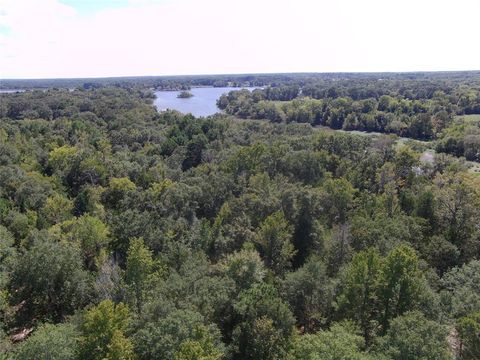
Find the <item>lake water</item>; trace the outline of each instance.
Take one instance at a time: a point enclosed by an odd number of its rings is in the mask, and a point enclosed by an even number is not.
[[[26,90],[20,89],[0,89],[0,93],[12,93],[23,92]]]
[[[195,96],[188,98],[176,98],[180,91],[155,91],[156,98],[154,103],[158,111],[162,111],[168,109],[173,109],[186,114],[191,113],[196,117],[212,115],[220,111],[217,107],[216,104],[217,99],[223,94],[233,90],[239,90],[242,88],[226,87],[206,87],[202,88],[193,88],[189,91]],[[255,88],[246,88],[252,90]]]

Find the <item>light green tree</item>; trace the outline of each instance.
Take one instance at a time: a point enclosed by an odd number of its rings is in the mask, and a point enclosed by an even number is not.
[[[41,218],[45,223],[49,225],[53,225],[67,220],[72,217],[73,203],[70,199],[57,193],[56,193],[48,198],[47,199],[43,207],[40,212]]]
[[[388,327],[390,319],[403,314],[407,311],[412,310],[418,299],[420,292],[420,280],[421,276],[418,265],[418,258],[414,249],[406,245],[401,245],[391,251],[385,259],[383,264],[379,282],[378,296],[381,303],[381,323],[383,333]]]
[[[386,355],[393,360],[417,359],[428,360],[454,360],[455,356],[449,348],[447,342],[447,329],[443,326],[426,318],[419,312],[414,311],[405,314],[392,320],[386,335],[379,339],[376,348],[377,352]]]
[[[81,327],[82,330],[80,358],[84,360],[102,360],[106,359],[113,360],[129,360],[134,358],[132,343],[126,338],[124,333],[128,326],[130,319],[128,307],[124,303],[115,304],[110,300],[104,300],[98,305],[89,310],[84,316],[83,323]]]
[[[178,350],[175,354],[174,360],[219,360],[223,358],[224,354],[215,344],[215,340],[208,330],[205,326],[197,326],[195,330],[194,341],[193,339],[187,340],[181,343]]]
[[[346,322],[333,324],[329,330],[322,331],[312,334],[308,334],[296,337],[288,359],[309,360],[372,360],[381,358],[367,353],[362,350],[364,346],[364,341],[362,337],[356,333],[355,326],[351,323]]]
[[[406,312],[414,309],[419,303],[421,292],[420,286],[425,283],[423,276],[419,270],[418,259],[414,249],[406,245],[401,245],[393,249],[386,257],[381,258],[377,250],[372,248],[357,253],[348,267],[345,273],[343,290],[338,300],[340,316],[353,319],[357,322],[361,329],[367,345],[371,344],[373,338],[378,331],[384,334],[389,326],[389,322],[394,318]]]
[[[121,178],[111,178],[109,183],[109,187],[105,190],[104,196],[106,204],[111,207],[115,207],[123,198],[127,192],[135,190],[136,186],[129,178],[125,177]]]
[[[61,236],[70,242],[79,246],[82,252],[86,266],[90,269],[94,269],[98,266],[97,261],[101,251],[103,249],[107,246],[110,240],[110,234],[108,226],[98,218],[89,214],[85,214],[79,217],[59,224],[51,229],[52,232],[56,232],[60,229]]]
[[[146,247],[142,238],[134,238],[130,242],[130,246],[127,253],[125,277],[125,281],[129,286],[133,294],[135,301],[134,301],[138,312],[140,312],[143,301],[145,288],[150,274],[154,271],[154,267],[155,263],[153,259],[152,252]]]
[[[52,150],[49,154],[48,161],[49,165],[53,168],[54,171],[63,172],[61,173],[68,171],[69,167],[71,167],[73,162],[77,158],[79,153],[79,149],[68,145],[64,145],[56,148]]]
[[[239,291],[248,289],[254,284],[262,281],[266,274],[265,267],[257,251],[253,249],[246,248],[229,255],[226,258],[219,266],[222,271],[235,282],[236,286]]]

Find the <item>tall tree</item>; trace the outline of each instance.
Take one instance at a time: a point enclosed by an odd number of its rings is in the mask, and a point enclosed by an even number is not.
[[[339,300],[340,312],[356,320],[360,327],[366,343],[370,345],[375,334],[378,325],[379,297],[378,290],[382,267],[382,261],[378,253],[374,248],[357,253],[353,258],[346,271],[344,289]]]
[[[267,266],[273,270],[278,275],[282,275],[290,268],[292,259],[295,254],[295,250],[291,242],[293,230],[285,218],[283,212],[276,212],[265,219],[258,230],[256,242],[259,246],[261,254],[263,257]]]
[[[150,274],[154,271],[154,262],[152,252],[146,247],[142,238],[133,238],[130,242],[130,246],[127,253],[125,277],[126,283],[130,286],[133,291],[137,311],[140,312],[143,301],[145,288]]]
[[[390,319],[400,315],[412,309],[418,300],[420,289],[420,274],[417,256],[414,249],[406,245],[401,245],[390,252],[384,261],[379,280],[378,296],[381,303],[381,319],[382,331],[385,332],[388,328]]]

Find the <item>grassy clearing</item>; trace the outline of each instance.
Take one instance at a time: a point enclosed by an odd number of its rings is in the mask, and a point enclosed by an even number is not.
[[[466,123],[475,122],[480,122],[480,115],[478,114],[474,114],[470,115],[460,115],[455,117],[455,120],[458,120]]]

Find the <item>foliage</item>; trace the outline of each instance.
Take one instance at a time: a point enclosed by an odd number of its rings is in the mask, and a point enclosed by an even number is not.
[[[13,266],[10,284],[11,304],[16,305],[21,304],[18,311],[19,321],[26,324],[33,319],[37,320],[48,319],[55,321],[61,320],[64,316],[72,313],[78,307],[86,303],[90,290],[88,275],[82,268],[81,258],[77,249],[69,244],[56,242],[47,236],[43,238],[37,238],[31,247],[20,256]]]
[[[73,324],[66,323],[57,325],[47,324],[41,325],[38,329],[16,348],[14,355],[14,359],[29,360],[73,360],[77,359],[77,354],[79,345],[78,342],[79,333]]]
[[[480,281],[480,261],[476,260],[472,260],[472,261],[460,267],[453,268],[442,277],[441,284],[443,289],[442,294],[443,301],[446,313],[456,318],[458,318],[466,316],[472,313],[480,311],[480,289],[479,285]]]
[[[334,323],[328,331],[320,331],[313,334],[309,334],[297,337],[291,352],[292,358],[306,360],[341,360],[345,359],[362,360],[374,359],[377,358],[362,351],[364,345],[363,338],[357,334],[353,325],[349,323]]]
[[[477,359],[480,355],[480,312],[476,312],[464,317],[459,320],[458,324],[459,334],[461,341],[461,348],[460,350],[462,359]]]
[[[308,331],[316,330],[327,322],[331,317],[333,310],[332,303],[334,295],[334,290],[332,281],[327,275],[326,266],[322,263],[320,259],[312,257],[302,267],[286,275],[285,279],[282,286],[284,297],[289,303],[298,324]]]
[[[131,240],[129,249],[127,254],[125,276],[125,283],[130,286],[134,295],[135,301],[135,305],[137,309],[140,313],[144,297],[144,294],[147,289],[149,279],[155,269],[155,263],[153,259],[151,251],[144,245],[143,239],[139,238],[135,238]]]
[[[392,250],[383,260],[374,248],[357,253],[346,270],[344,282],[344,289],[339,302],[341,312],[356,321],[359,325],[368,346],[378,330],[383,333],[388,329],[390,320],[410,310],[414,309],[420,299],[420,291],[419,286],[423,277],[418,268],[418,259],[414,250],[410,247],[402,245]]]
[[[17,84],[19,89],[39,86],[43,89],[0,95],[0,358],[57,355],[62,358],[139,359],[369,359],[398,358],[407,359],[452,358],[445,344],[446,336],[459,355],[475,350],[476,338],[471,336],[480,310],[479,269],[480,239],[480,180],[468,161],[478,160],[479,72],[398,74],[280,74],[108,79],[4,80],[0,87]],[[217,102],[223,113],[200,119],[174,111],[155,111],[152,88],[186,91],[193,86],[228,86],[259,86],[255,91],[239,90],[223,95]]]
[[[124,333],[127,328],[130,314],[128,309],[123,303],[115,304],[109,300],[103,300],[100,304],[86,312],[81,328],[82,330],[82,336],[80,342],[80,359],[90,359],[94,360],[107,359],[129,360],[134,358],[133,351],[133,346],[129,339],[126,338]]]
[[[290,267],[295,251],[291,242],[292,230],[282,213],[278,212],[268,216],[259,228],[257,241],[258,245],[268,267],[272,269],[276,274],[281,275]]]
[[[448,347],[446,339],[447,331],[445,327],[433,321],[426,319],[421,313],[415,312],[410,312],[393,320],[390,327],[385,336],[379,339],[378,351],[386,355],[395,360],[405,359],[446,360],[448,359],[452,360],[456,357]]]
[[[223,351],[219,343],[219,333],[215,326],[211,325],[206,325],[201,314],[187,310],[176,310],[157,320],[153,319],[146,324],[143,328],[138,331],[134,339],[136,352],[140,359],[149,359],[153,358],[158,359],[190,358],[192,349],[199,348],[201,353],[205,353],[206,358],[218,356]]]
[[[240,321],[233,331],[233,342],[235,345],[235,355],[245,359],[280,359],[284,357],[290,344],[291,339],[293,332],[294,319],[288,307],[278,296],[274,287],[266,284],[258,284],[240,294],[238,300],[234,305],[234,309]]]

